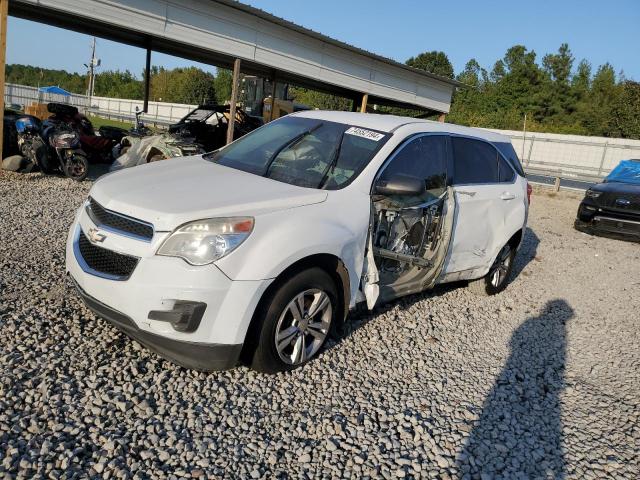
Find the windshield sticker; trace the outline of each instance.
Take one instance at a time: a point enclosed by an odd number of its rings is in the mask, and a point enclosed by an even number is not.
[[[348,134],[376,141],[376,142],[384,138],[384,134],[369,130],[357,127],[351,127],[345,131],[345,134]]]

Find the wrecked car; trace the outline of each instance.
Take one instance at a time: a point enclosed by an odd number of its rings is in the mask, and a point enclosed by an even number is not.
[[[579,207],[574,225],[577,230],[587,233],[602,234],[620,237],[618,238],[640,240],[640,159],[622,160],[601,183],[592,186],[585,192],[585,196]]]
[[[120,143],[120,154],[111,166],[112,171],[175,157],[189,156],[204,153],[225,146],[230,106],[205,104],[199,106],[175,124],[171,125],[166,133],[147,137],[136,135],[125,136]],[[241,108],[237,108],[234,126],[234,140],[262,125],[261,119],[248,116]]]
[[[309,111],[289,115],[270,123],[218,151],[173,162],[160,162],[106,176],[95,183],[76,215],[67,240],[66,268],[87,306],[149,348],[180,365],[201,370],[227,369],[242,361],[258,371],[275,372],[296,368],[318,355],[331,331],[340,331],[349,311],[361,305],[367,308],[447,282],[468,280],[472,291],[488,296],[505,289],[526,224],[530,191],[520,163],[507,137],[481,130],[409,118],[357,113]]]

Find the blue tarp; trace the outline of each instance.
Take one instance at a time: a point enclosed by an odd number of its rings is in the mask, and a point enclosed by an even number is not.
[[[610,173],[605,179],[606,182],[618,182],[638,184],[640,185],[640,160],[622,160]]]
[[[57,94],[66,96],[70,96],[71,94],[65,90],[57,86],[49,86],[47,87],[41,87],[40,86],[39,91],[44,93]]]

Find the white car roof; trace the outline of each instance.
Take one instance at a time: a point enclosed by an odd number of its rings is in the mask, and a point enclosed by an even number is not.
[[[503,142],[510,143],[511,141],[509,137],[493,132],[481,129],[461,126],[453,124],[401,116],[367,113],[336,111],[309,110],[294,113],[293,115],[300,117],[324,120],[377,130],[384,132],[390,132],[404,125],[410,124],[414,127],[419,127],[420,130],[426,132],[445,132],[471,136],[484,139],[491,142]]]

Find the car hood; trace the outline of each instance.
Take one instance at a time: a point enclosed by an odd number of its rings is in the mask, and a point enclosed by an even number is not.
[[[628,213],[640,214],[640,185],[636,184],[620,182],[605,182],[599,184],[593,185],[590,190],[602,193],[599,197],[591,200],[592,203],[600,207]]]
[[[629,183],[621,182],[604,182],[602,183],[596,184],[590,187],[591,190],[602,192],[613,193],[619,193],[640,194],[640,184]]]
[[[96,182],[89,195],[107,209],[152,223],[157,231],[169,231],[186,222],[206,218],[247,215],[251,216],[323,202],[327,197],[327,191],[298,187],[213,163],[198,156],[156,162],[109,174]]]

